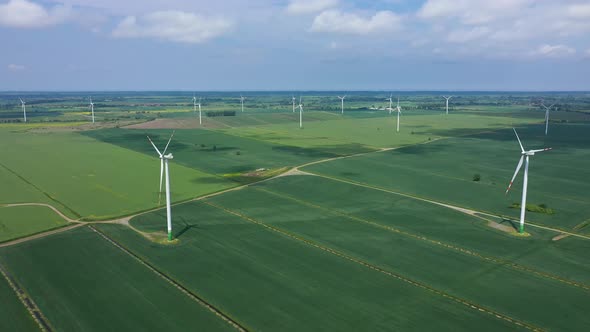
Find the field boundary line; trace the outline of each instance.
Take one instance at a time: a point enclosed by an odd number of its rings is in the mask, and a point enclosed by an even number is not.
[[[515,263],[511,261],[505,260],[497,257],[484,255],[472,250],[441,241],[432,239],[424,236],[401,230],[391,226],[385,225],[334,209],[328,208],[305,201],[288,195],[275,192],[261,188],[253,188],[253,189],[271,194],[276,196],[294,201],[303,205],[318,209],[324,210],[337,215],[378,228],[379,228],[411,238],[454,251],[489,262],[502,266],[506,266],[518,271],[522,271],[555,281],[560,282],[575,287],[590,291],[590,286],[583,283],[574,281],[555,275],[537,270],[533,268]]]
[[[417,200],[448,208],[465,214],[481,218],[475,214],[485,215],[491,217],[508,219],[514,221],[514,219],[476,210],[461,207],[450,204],[437,201],[405,193],[395,191],[364,183],[346,179],[343,179],[319,173],[304,171],[312,175],[317,176],[336,181],[362,187],[383,192]],[[575,237],[590,240],[590,236],[574,233],[559,229],[543,226],[529,222],[524,222],[528,226],[535,227],[551,231],[562,234],[566,234]],[[483,218],[481,219],[488,220]]]
[[[158,276],[176,288],[196,302],[207,309],[211,312],[234,328],[239,331],[246,332],[247,329],[221,311],[178,282],[159,270],[154,266],[143,259],[138,255],[132,252],[121,244],[104,233],[91,225],[88,225],[88,227],[117,248],[121,250],[146,267]]]
[[[82,216],[68,206],[64,204],[58,200],[54,198],[49,194],[41,189],[31,182],[26,179],[16,172],[9,168],[5,165],[1,163],[0,162],[0,166],[1,166],[14,175],[23,181],[31,186],[36,190],[45,196],[52,201],[57,203],[72,213],[79,218]]]
[[[434,294],[438,295],[451,301],[477,311],[482,312],[531,331],[543,331],[542,329],[521,321],[515,319],[511,317],[455,296],[446,293],[428,285],[411,279],[400,274],[386,270],[376,265],[369,263],[313,241],[291,233],[282,229],[275,227],[219,205],[205,200],[204,203],[211,206],[236,216],[249,222],[263,227],[271,231],[282,235],[328,253],[368,268],[377,272],[422,289]]]
[[[77,223],[67,226],[67,225],[62,227],[56,228],[52,230],[44,231],[31,235],[0,243],[0,247],[6,247],[26,242],[33,240],[60,233],[68,231],[86,225],[82,223]]]
[[[48,320],[39,308],[34,301],[22,288],[16,281],[0,263],[0,273],[7,281],[9,285],[16,294],[19,299],[24,306],[37,324],[41,331],[47,332],[51,332],[52,330]]]

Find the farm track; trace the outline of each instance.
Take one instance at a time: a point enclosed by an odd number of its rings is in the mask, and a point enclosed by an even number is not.
[[[169,276],[157,269],[151,264],[132,252],[131,251],[91,225],[87,226],[104,239],[143,265],[164,280],[173,286],[196,302],[207,309],[211,312],[234,328],[239,331],[246,332],[247,329],[215,307],[191,291]]]
[[[586,290],[590,292],[590,285],[566,279],[559,276],[537,270],[533,268],[496,257],[483,255],[475,251],[451,244],[429,238],[425,236],[416,234],[385,225],[334,209],[328,208],[284,194],[261,188],[254,188],[256,190],[271,194],[281,198],[288,199],[303,205],[322,210],[344,217],[351,220],[365,224],[413,239],[418,241],[422,241],[430,244],[460,253],[502,266],[508,267],[518,271],[525,272],[548,279]]]
[[[496,318],[513,324],[515,327],[522,328],[532,331],[543,331],[543,329],[508,316],[464,299],[454,296],[430,286],[424,283],[413,280],[400,274],[380,267],[331,248],[317,243],[308,239],[294,234],[277,227],[265,223],[220,205],[207,201],[203,201],[203,203],[240,218],[253,224],[261,226],[268,230],[305,244],[309,246],[323,251],[346,260],[360,265],[403,282],[422,289],[431,293],[437,295],[457,304],[464,306],[472,310],[481,312],[492,316]]]
[[[48,332],[54,331],[53,330],[50,325],[48,320],[41,311],[33,300],[33,299],[28,296],[22,288],[16,281],[1,264],[0,267],[0,274],[6,279],[8,283],[24,306],[31,315],[33,319],[37,324],[41,331]]]

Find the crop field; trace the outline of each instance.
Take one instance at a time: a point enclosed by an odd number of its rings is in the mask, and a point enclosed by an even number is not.
[[[522,180],[522,173],[517,178],[509,196],[504,194],[519,159],[520,149],[512,130],[508,129],[489,133],[476,134],[468,137],[443,140],[424,145],[412,146],[392,151],[314,165],[305,170],[410,194],[515,218],[519,216],[519,210],[509,207],[516,202],[520,203]],[[590,137],[586,134],[590,128],[587,124],[565,124],[551,126],[551,135],[545,137],[542,126],[530,126],[519,128],[520,137],[525,147],[532,148],[552,147],[553,150],[535,155],[531,159],[528,203],[545,204],[554,210],[554,214],[528,213],[529,221],[561,229],[588,231],[585,226],[590,215],[590,206],[587,195],[590,189],[590,183],[580,180],[590,176]],[[481,175],[481,181],[472,181],[475,174]],[[358,171],[371,168],[371,172]]]
[[[2,299],[2,310],[0,310],[0,330],[5,331],[21,331],[26,332],[39,330],[34,321],[19,300],[15,292],[10,287],[6,279],[0,274],[0,299]]]
[[[37,331],[41,320],[52,331],[156,330],[187,331],[386,331],[581,331],[590,325],[590,255],[590,181],[590,100],[586,93],[456,93],[446,116],[440,92],[405,92],[399,97],[402,110],[400,133],[395,131],[396,115],[387,113],[389,92],[349,92],[342,115],[337,92],[303,92],[303,129],[299,129],[299,112],[292,112],[292,92],[245,92],[244,113],[240,109],[239,92],[202,92],[203,126],[193,111],[192,92],[92,92],[98,123],[89,123],[88,93],[30,93],[25,96],[31,121],[23,124],[16,94],[0,92],[0,184],[0,298],[5,307],[0,312],[0,330]],[[512,130],[515,126],[526,149],[553,148],[530,158],[525,234],[516,233],[523,175],[521,171],[508,195],[504,193],[522,152]],[[171,151],[172,241],[167,242],[164,194],[158,192],[160,162],[146,135],[162,150],[174,129]],[[546,137],[540,101],[556,105],[550,116],[549,133]]]
[[[0,249],[0,262],[29,293],[54,328],[61,331],[116,330],[144,330],[176,328],[182,330],[188,330],[197,325],[206,330],[230,330],[230,326],[211,312],[88,228],[82,228],[38,240],[33,243],[26,243]],[[60,259],[47,259],[53,256]]]
[[[99,228],[171,275],[185,286],[200,294],[214,305],[221,308],[242,325],[253,330],[356,330],[366,328],[371,330],[392,329],[426,330],[432,328],[433,321],[440,330],[468,329],[482,323],[485,329],[503,329],[516,326],[504,320],[439,295],[433,295],[432,291],[342,257],[252,223],[216,207],[198,203],[188,203],[179,208],[178,217],[187,223],[180,237],[180,246],[168,249],[152,245],[134,232],[120,226],[100,225]],[[148,223],[148,230],[159,218],[156,214],[146,216],[135,224]],[[196,214],[202,222],[195,220]]]
[[[32,187],[52,201],[54,205],[69,217],[91,219],[113,217],[147,209],[157,206],[160,164],[155,151],[149,156],[95,140],[85,136],[70,132],[18,132],[0,131],[0,147],[4,153],[11,155],[11,158],[3,159],[1,164],[11,172],[3,171],[0,175],[8,174],[9,181],[16,181],[13,175],[17,175],[22,181],[26,182],[31,186],[23,186],[28,194]],[[177,201],[183,200],[213,191],[229,187],[232,183],[211,175],[173,163],[170,168],[174,175],[175,187],[173,199]],[[39,192],[30,197],[30,202],[36,202]],[[18,203],[29,197],[20,197]],[[165,141],[157,141],[161,145],[165,145]],[[145,144],[149,147],[149,142],[145,138]]]
[[[0,206],[0,242],[40,232],[45,230],[59,227],[66,224],[65,220],[47,207],[43,206],[20,206],[4,207]]]

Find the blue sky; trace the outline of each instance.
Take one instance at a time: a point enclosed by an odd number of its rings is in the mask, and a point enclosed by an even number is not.
[[[420,1],[398,0],[355,1],[339,0],[170,0],[166,1],[82,0],[45,1],[33,0],[0,0],[0,90],[327,90],[590,90],[590,0],[426,0]]]

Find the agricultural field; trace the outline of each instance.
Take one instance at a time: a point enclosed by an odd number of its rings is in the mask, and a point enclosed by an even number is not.
[[[478,210],[514,218],[519,217],[519,209],[510,208],[513,203],[520,203],[522,180],[522,174],[517,178],[509,195],[505,195],[505,191],[514,171],[520,155],[520,149],[514,133],[510,128],[466,137],[442,140],[423,145],[418,145],[385,152],[314,165],[303,169],[309,172],[323,174],[332,177],[366,184]],[[550,214],[540,213],[528,213],[528,221],[564,230],[588,232],[587,224],[590,219],[590,205],[587,198],[590,184],[582,180],[590,176],[590,138],[587,134],[590,126],[581,124],[552,124],[549,135],[545,137],[542,125],[532,125],[518,128],[521,139],[526,148],[552,147],[553,150],[535,155],[531,159],[528,202],[538,205],[545,204],[554,211]],[[472,181],[477,173],[482,178],[478,181]],[[371,169],[371,172],[359,172],[364,169]]]
[[[239,92],[208,92],[195,94],[202,98],[203,126],[193,110],[192,92],[99,92],[61,93],[41,92],[24,95],[30,110],[30,123],[22,123],[17,94],[0,92],[0,147],[6,156],[0,162],[0,266],[20,288],[51,331],[157,330],[256,331],[386,331],[536,330],[579,331],[590,325],[585,309],[590,306],[590,204],[588,200],[590,168],[590,98],[584,93],[456,93],[446,116],[440,92],[403,92],[400,97],[402,112],[400,133],[395,132],[396,114],[387,113],[389,92],[348,92],[343,115],[336,92],[245,92],[244,113],[240,109]],[[516,128],[526,149],[554,148],[531,157],[525,234],[516,233],[523,178],[521,171],[508,195],[504,194],[521,152],[512,127]],[[0,279],[0,298],[6,299],[7,309],[0,314],[0,330],[40,330],[3,275]],[[161,149],[174,131],[171,145],[172,241],[166,240],[166,208],[158,187],[160,162],[146,135]],[[549,135],[545,135],[541,100],[557,106],[550,116]],[[292,95],[304,103],[303,129],[299,128],[299,112],[292,112]],[[92,95],[98,123],[89,124],[88,97]]]
[[[32,242],[0,249],[0,262],[29,293],[55,330],[66,331],[113,330],[134,330],[171,329],[190,330],[192,326],[199,326],[206,330],[231,330],[231,326],[205,307],[191,298],[130,256],[117,248],[92,230],[85,227],[59,234]],[[48,259],[48,257],[59,257],[59,259]]]
[[[45,206],[16,206],[4,207],[0,206],[0,243],[9,240],[51,229],[60,227],[66,225],[66,221],[52,210]]]

